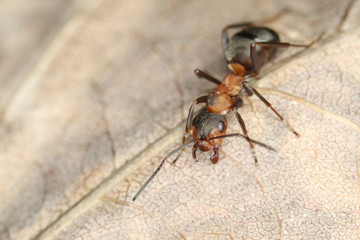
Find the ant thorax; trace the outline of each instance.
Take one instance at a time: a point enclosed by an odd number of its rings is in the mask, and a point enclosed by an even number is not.
[[[238,75],[232,74],[227,74],[224,79],[223,81],[223,85],[225,85],[230,96],[235,96],[239,95],[241,90],[242,90],[242,83],[244,79],[243,77]]]

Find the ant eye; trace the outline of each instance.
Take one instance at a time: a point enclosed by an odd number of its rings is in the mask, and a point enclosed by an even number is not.
[[[217,127],[220,132],[223,132],[225,129],[225,123],[223,121],[219,121],[218,124],[218,126]]]

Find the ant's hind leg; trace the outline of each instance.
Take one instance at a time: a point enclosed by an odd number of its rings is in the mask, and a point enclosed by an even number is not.
[[[222,41],[223,49],[225,50],[229,41],[228,31],[231,29],[236,28],[242,28],[246,27],[253,26],[253,24],[249,22],[243,22],[245,23],[240,23],[227,25],[227,26],[223,28],[222,33]]]
[[[222,33],[222,43],[223,49],[226,49],[226,47],[229,41],[229,37],[228,32],[230,29],[237,28],[244,28],[256,25],[273,22],[274,21],[278,19],[285,13],[286,9],[283,9],[276,15],[272,17],[252,22],[246,22],[230,24],[223,28]]]
[[[269,101],[268,101],[254,88],[247,84],[248,83],[244,81],[243,84],[243,86],[246,92],[251,92],[255,94],[264,104],[268,107],[278,116],[281,121],[285,122],[288,129],[293,132],[296,136],[300,136],[299,135],[286,121],[284,121],[284,117],[275,110]]]
[[[261,67],[257,52],[256,51],[256,47],[259,46],[264,47],[264,50],[266,50],[266,48],[279,48],[296,47],[300,47],[307,48],[311,46],[314,42],[312,42],[309,44],[293,44],[285,42],[254,42],[250,44],[250,54],[252,65],[252,70],[255,75],[259,74],[260,69]]]

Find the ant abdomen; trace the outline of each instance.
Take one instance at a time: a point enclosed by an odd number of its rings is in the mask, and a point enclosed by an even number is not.
[[[252,68],[251,54],[250,49],[251,44],[255,42],[258,43],[276,43],[280,41],[278,34],[274,31],[268,28],[264,27],[259,27],[251,26],[253,27],[248,27],[237,33],[231,37],[226,46],[224,46],[224,52],[227,62],[233,62],[241,64],[244,68],[248,70]],[[266,47],[257,45],[255,49],[258,61],[259,68],[272,58],[277,49],[272,47]]]

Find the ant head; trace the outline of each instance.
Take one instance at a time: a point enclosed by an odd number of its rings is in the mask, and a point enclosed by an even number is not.
[[[215,137],[225,135],[227,130],[227,122],[224,116],[217,114],[206,112],[200,112],[194,119],[192,124],[193,126],[193,138],[195,141],[194,147],[196,152],[196,149],[200,149],[202,151],[206,151],[213,150],[220,147],[224,138],[210,139]],[[196,153],[193,157],[196,158]]]

